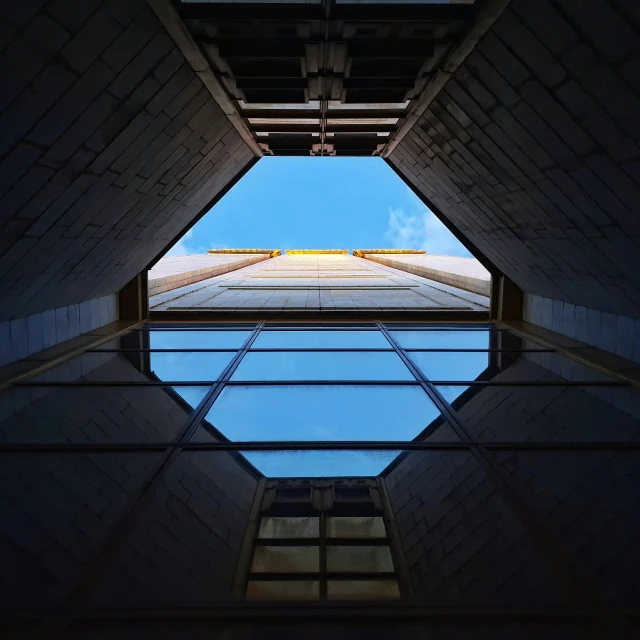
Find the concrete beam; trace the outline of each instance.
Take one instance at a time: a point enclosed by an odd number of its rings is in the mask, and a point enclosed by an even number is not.
[[[413,127],[455,72],[459,68],[481,39],[493,25],[512,0],[487,0],[478,13],[470,29],[466,34],[450,51],[446,57],[440,69],[432,76],[419,98],[409,105],[409,112],[399,129],[392,135],[380,154],[384,158],[388,157]]]
[[[163,25],[190,65],[235,128],[253,152],[256,157],[260,157],[264,155],[242,117],[238,112],[233,101],[229,97],[217,78],[212,68],[185,26],[170,0],[147,0],[148,4]]]

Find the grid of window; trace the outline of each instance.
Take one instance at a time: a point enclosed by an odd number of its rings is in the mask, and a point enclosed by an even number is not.
[[[457,554],[456,544],[473,546],[476,517],[484,523],[481,531],[495,541],[509,535],[514,546],[526,535],[504,511],[512,508],[532,537],[543,536],[543,546],[556,544],[532,524],[546,504],[528,498],[530,478],[540,464],[579,455],[571,474],[595,473],[617,455],[636,454],[640,440],[640,406],[635,389],[506,330],[484,324],[261,324],[243,325],[148,323],[51,367],[0,393],[0,467],[7,515],[3,536],[14,536],[6,527],[22,527],[16,537],[35,559],[42,553],[42,540],[60,540],[59,529],[46,530],[53,513],[81,531],[69,544],[81,556],[76,593],[85,593],[96,561],[105,572],[93,589],[105,587],[106,606],[156,603],[172,592],[177,602],[202,605],[235,595],[252,600],[366,600],[439,596],[431,574],[441,569],[431,558],[427,578],[421,572],[420,540],[430,539],[443,552]],[[303,480],[311,482],[370,481],[385,487],[387,503],[372,511],[336,510],[319,503],[301,511],[254,506],[265,482]],[[143,590],[119,591],[118,584],[146,577],[146,571],[131,575],[143,562],[155,563]],[[45,583],[42,588],[12,589],[18,603],[48,596]],[[342,536],[351,522],[337,518],[361,518],[358,537]],[[523,593],[535,578],[525,566],[518,571]],[[453,593],[466,588],[447,575],[437,578]],[[52,546],[55,561],[74,555]],[[620,463],[614,472],[616,484],[629,463]],[[557,476],[545,473],[551,493]],[[95,534],[91,546],[74,543]],[[60,561],[60,582],[69,574]],[[445,528],[460,522],[458,534]],[[415,564],[402,569],[398,560]],[[523,549],[513,557],[530,557]],[[378,519],[384,518],[384,538]]]

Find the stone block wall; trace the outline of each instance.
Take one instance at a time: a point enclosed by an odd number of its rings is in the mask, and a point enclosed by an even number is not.
[[[0,70],[2,87],[0,137],[0,320],[22,318],[116,293],[155,258],[251,162],[253,155],[200,81],[144,0],[90,0],[79,2],[39,1],[3,3],[0,9]]]

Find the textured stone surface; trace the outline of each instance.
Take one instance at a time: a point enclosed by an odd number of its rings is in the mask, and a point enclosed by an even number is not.
[[[490,296],[491,278],[490,274],[477,260],[470,258],[424,254],[392,255],[385,255],[367,254],[366,259],[380,263],[449,285],[488,297]]]
[[[311,311],[349,309],[359,310],[414,309],[458,309],[487,310],[489,302],[485,297],[349,255],[284,255],[240,270],[155,296],[151,302],[152,311],[195,309],[236,310],[250,311],[282,309]]]
[[[639,17],[628,2],[552,0],[514,0],[388,159],[392,165],[474,245],[525,292],[604,312],[636,318],[640,318],[640,224],[637,213],[640,202],[639,91],[636,72],[640,54]]]
[[[171,256],[162,258],[149,272],[148,277],[149,297],[216,276],[268,259],[268,255],[197,254],[184,256]]]
[[[144,1],[107,0],[79,3],[54,1],[35,4],[29,13],[13,2],[3,9],[0,21],[10,40],[0,54],[3,111],[0,124],[0,272],[1,320],[18,318],[114,294],[155,258],[254,157],[177,49]]]
[[[101,298],[70,305],[66,307],[36,313],[26,317],[0,322],[0,366],[26,357],[42,350],[103,326],[118,319],[118,309],[117,296],[109,295]]]

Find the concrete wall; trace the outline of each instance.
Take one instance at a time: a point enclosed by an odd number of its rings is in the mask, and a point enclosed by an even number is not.
[[[588,308],[580,305],[526,293],[524,300],[524,320],[537,325],[628,359],[640,362],[640,319],[615,314]]]
[[[388,159],[405,179],[491,261],[525,292],[583,307],[632,318],[640,318],[640,221],[637,214],[640,203],[640,121],[636,115],[640,109],[640,15],[634,0],[513,0],[505,11]]]
[[[268,259],[269,255],[259,255],[198,254],[196,255],[163,257],[148,273],[149,297],[210,278],[219,275]]]
[[[367,254],[366,259],[383,264],[439,282],[481,295],[489,297],[491,292],[491,275],[477,260],[470,258],[424,254],[395,255]]]
[[[300,311],[362,310],[366,311],[439,309],[488,311],[489,302],[485,297],[349,255],[322,254],[318,255],[285,255],[206,281],[174,290],[156,297],[152,300],[152,310],[164,311],[179,310],[231,310],[254,311],[283,309]]]
[[[0,11],[0,70],[2,85],[0,139],[0,320],[24,317],[116,293],[155,258],[249,162],[253,156],[143,0],[88,0],[84,2],[52,2],[4,2]]]
[[[0,366],[21,359],[45,349],[105,325],[118,319],[118,300],[116,294],[42,312],[0,323]]]

